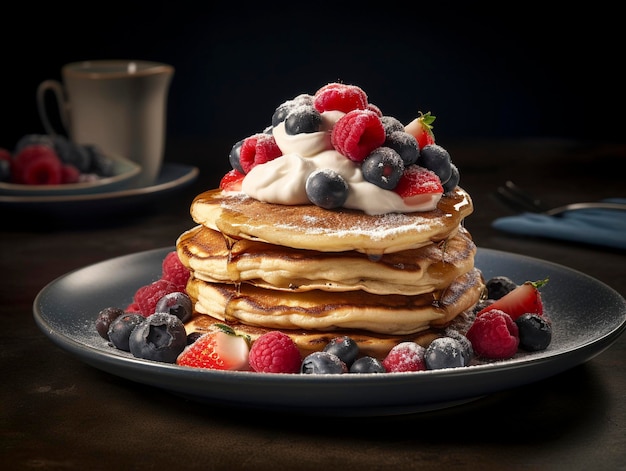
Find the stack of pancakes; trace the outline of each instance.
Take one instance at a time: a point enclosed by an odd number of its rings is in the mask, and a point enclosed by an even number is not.
[[[484,287],[483,275],[473,266],[476,247],[462,222],[473,210],[471,198],[462,188],[458,187],[442,197],[435,211],[368,215],[360,211],[347,209],[327,210],[314,205],[288,206],[257,201],[240,192],[229,192],[218,189],[207,191],[196,196],[189,210],[196,226],[180,235],[176,243],[178,256],[191,274],[186,290],[194,302],[195,317],[187,324],[188,332],[211,330],[214,323],[224,323],[254,339],[267,331],[280,330],[292,337],[304,355],[323,348],[334,336],[349,335],[358,343],[362,353],[383,359],[392,347],[401,341],[414,341],[425,346],[447,326],[469,321],[471,309],[479,299]]]

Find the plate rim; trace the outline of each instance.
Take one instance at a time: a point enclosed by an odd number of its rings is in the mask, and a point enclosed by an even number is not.
[[[110,192],[106,192],[65,195],[32,196],[20,195],[22,196],[0,194],[0,204],[49,204],[78,202],[82,203],[85,202],[125,198],[129,197],[161,192],[177,187],[193,180],[199,175],[199,168],[193,165],[189,165],[171,162],[166,162],[163,166],[162,172],[169,170],[178,168],[185,171],[185,173],[172,179],[156,183],[152,185],[133,188],[122,189]]]
[[[135,358],[124,352],[96,348],[62,332],[57,332],[46,319],[41,303],[45,296],[64,279],[87,269],[96,269],[114,261],[122,262],[134,258],[160,258],[175,247],[163,247],[112,258],[73,270],[53,280],[40,290],[33,302],[33,314],[37,325],[58,347],[76,356],[82,361],[96,368],[131,381],[149,385],[198,401],[213,403],[227,403],[239,407],[288,410],[294,412],[352,416],[390,415],[411,413],[442,408],[547,378],[587,361],[611,346],[626,329],[626,299],[610,286],[580,271],[555,263],[528,256],[484,248],[478,248],[477,258],[505,256],[533,265],[543,265],[578,277],[612,294],[611,302],[619,302],[620,312],[615,315],[615,327],[599,336],[562,351],[480,365],[452,369],[402,373],[347,375],[297,375],[195,369]],[[282,401],[267,397],[271,388],[288,385],[301,392],[313,384],[327,396],[333,394],[331,388],[347,383],[352,387],[379,388],[382,377],[387,388],[409,384],[413,387],[422,383],[434,383],[445,392],[441,400],[410,402],[401,393],[402,399],[391,404],[358,404],[351,408],[343,397],[335,404],[322,407],[318,404],[309,406],[301,400],[294,400],[286,404]],[[230,401],[223,397],[225,391],[244,386],[252,379],[264,397],[251,403],[239,400]],[[448,392],[445,387],[470,375],[476,384],[462,392]],[[208,382],[226,389],[218,395],[198,393],[198,387]],[[505,373],[515,378],[508,378],[507,384],[499,386],[492,377]],[[97,336],[95,329],[89,335]],[[487,387],[482,382],[492,383]],[[84,323],[90,320],[81,318]]]
[[[51,185],[30,185],[7,182],[0,182],[0,196],[8,196],[36,198],[45,197],[72,196],[96,194],[102,192],[107,192],[106,187],[111,186],[119,188],[117,185],[128,182],[140,173],[142,169],[140,165],[133,161],[124,157],[110,153],[107,156],[114,162],[116,166],[123,166],[123,171],[111,176],[100,178],[92,182],[82,182]]]

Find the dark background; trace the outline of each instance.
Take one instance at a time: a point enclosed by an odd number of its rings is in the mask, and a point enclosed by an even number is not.
[[[264,2],[256,7],[227,1],[211,7],[207,1],[115,1],[103,3],[25,2],[2,7],[1,51],[0,146],[11,149],[22,134],[44,132],[36,111],[35,89],[42,80],[59,77],[63,63],[91,59],[145,59],[171,63],[176,69],[169,96],[168,131],[169,138],[222,138],[234,141],[266,127],[276,106],[302,92],[313,93],[327,82],[340,81],[361,86],[384,113],[408,122],[424,110],[436,115],[435,132],[438,139],[486,137],[548,137],[622,141],[624,120],[623,21],[617,11],[595,1],[585,5],[585,10],[560,10],[526,2],[502,4],[502,8],[489,8],[467,2],[419,2],[402,6],[380,1],[373,5],[323,2]]]

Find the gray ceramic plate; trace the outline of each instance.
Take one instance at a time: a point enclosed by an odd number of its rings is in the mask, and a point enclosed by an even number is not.
[[[562,266],[532,258],[480,248],[475,263],[487,277],[506,274],[517,282],[550,278],[549,283],[541,290],[544,307],[554,323],[553,339],[549,348],[543,352],[522,354],[510,360],[461,368],[408,373],[327,375],[287,375],[193,369],[138,359],[112,348],[95,331],[95,318],[101,309],[110,305],[126,306],[137,288],[160,277],[162,260],[171,247],[119,257],[74,271],[53,281],[40,292],[34,302],[34,318],[41,330],[57,345],[86,363],[117,376],[166,390],[196,401],[233,406],[341,416],[369,416],[413,413],[457,405],[493,393],[544,379],[562,372],[593,358],[611,345],[626,328],[626,301],[619,293],[595,279]]]
[[[130,160],[117,155],[108,155],[107,157],[113,161],[113,176],[98,179],[90,182],[83,182],[53,185],[32,185],[18,184],[6,182],[0,182],[0,194],[23,197],[46,197],[72,195],[86,195],[107,192],[117,191],[127,188],[133,183],[134,179],[141,171],[141,166]]]
[[[199,169],[194,166],[165,162],[156,182],[151,186],[124,189],[90,194],[22,196],[0,194],[0,209],[22,213],[35,213],[58,217],[97,216],[105,214],[115,214],[129,211],[136,207],[140,207],[146,203],[150,203],[173,191],[180,189],[192,183],[199,174]]]

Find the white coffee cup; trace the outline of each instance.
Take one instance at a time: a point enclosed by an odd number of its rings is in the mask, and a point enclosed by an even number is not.
[[[37,88],[37,105],[41,121],[47,133],[51,135],[56,134],[47,113],[45,95],[50,90],[55,95],[62,124],[69,138],[75,143],[95,145],[104,152],[125,157],[139,164],[142,168],[136,185],[145,186],[153,184],[159,175],[164,159],[166,132],[166,116],[169,87],[174,73],[173,65],[142,60],[92,60],[66,64],[61,68],[62,83],[55,80],[45,80]]]

